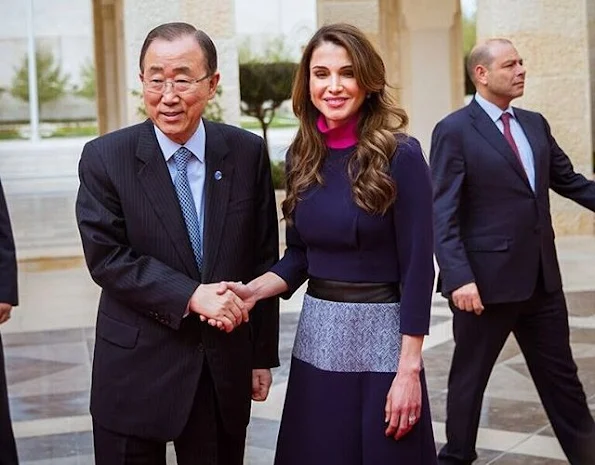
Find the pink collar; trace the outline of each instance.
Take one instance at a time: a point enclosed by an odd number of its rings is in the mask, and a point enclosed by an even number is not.
[[[335,128],[328,128],[326,121],[322,113],[317,120],[317,128],[324,136],[327,147],[335,149],[344,149],[356,145],[358,141],[357,132],[358,115],[355,115],[344,124]]]

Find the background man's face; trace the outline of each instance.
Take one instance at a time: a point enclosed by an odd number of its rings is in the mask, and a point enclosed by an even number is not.
[[[148,115],[158,128],[173,141],[183,144],[188,140],[197,129],[202,114],[209,100],[214,97],[220,74],[216,73],[209,78],[194,84],[185,92],[177,92],[172,85],[166,85],[163,94],[151,92],[145,85],[143,89],[144,101]],[[203,51],[193,36],[189,35],[172,41],[161,39],[154,40],[147,50],[144,60],[144,72],[140,75],[141,81],[149,82],[153,80],[160,81],[173,81],[180,80],[193,81],[204,77],[207,73],[206,62]]]
[[[490,65],[487,66],[487,70],[484,77],[485,88],[488,94],[487,97],[492,97],[497,101],[507,101],[508,104],[512,99],[523,96],[526,71],[523,65],[523,62],[516,49],[512,45],[506,44],[496,43],[491,45],[491,52],[493,59]]]

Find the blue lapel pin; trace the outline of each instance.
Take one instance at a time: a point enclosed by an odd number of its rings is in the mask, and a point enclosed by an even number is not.
[[[221,171],[216,171],[214,174],[215,181],[216,180],[218,181],[221,180],[223,176]]]

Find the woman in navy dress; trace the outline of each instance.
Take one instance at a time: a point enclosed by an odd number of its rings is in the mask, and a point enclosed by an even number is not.
[[[421,353],[424,335],[428,333],[433,276],[432,190],[427,166],[418,141],[403,132],[408,118],[387,93],[384,63],[369,41],[357,28],[343,23],[321,27],[306,46],[294,83],[293,106],[301,125],[288,153],[287,197],[282,206],[287,226],[287,249],[281,261],[265,274],[246,285],[227,283],[247,303],[279,294],[287,299],[305,280],[309,280],[295,342],[275,461],[276,465],[372,465],[385,464],[432,465],[437,462]]]

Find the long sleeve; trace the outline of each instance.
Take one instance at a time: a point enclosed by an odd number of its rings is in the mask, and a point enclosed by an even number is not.
[[[570,159],[559,146],[552,135],[550,128],[546,120],[542,117],[550,147],[550,187],[557,193],[574,201],[588,209],[595,212],[595,181],[586,178],[581,173],[576,173]]]
[[[430,162],[434,192],[434,213],[435,245],[436,255],[442,281],[442,294],[449,294],[463,285],[474,282],[475,278],[469,263],[465,249],[461,239],[460,228],[459,208],[462,190],[465,178],[465,165],[460,144],[460,136],[453,130],[449,128],[443,123],[438,123],[432,135]]]
[[[179,328],[190,297],[199,283],[155,258],[141,253],[133,249],[127,237],[126,223],[118,194],[103,163],[101,153],[90,143],[84,147],[79,166],[80,186],[76,203],[76,213],[86,260],[93,280],[112,297],[122,301],[128,306],[149,316],[154,312],[170,316],[161,321],[174,329]]]
[[[10,304],[14,306],[18,305],[17,265],[15,247],[9,214],[1,182],[0,183],[0,302]]]
[[[280,297],[287,299],[304,283],[307,278],[308,263],[306,250],[306,246],[301,239],[294,222],[293,226],[287,225],[286,230],[286,249],[283,258],[274,266],[269,270],[282,278],[287,283],[289,290]]]
[[[394,205],[394,219],[397,243],[398,263],[401,281],[401,333],[413,335],[427,334],[429,329],[431,300],[434,280],[432,211],[432,188],[428,167],[418,142],[411,138],[401,144],[392,166],[393,175],[397,186],[397,199]]]
[[[258,199],[256,213],[257,218],[255,222],[259,229],[256,235],[256,242],[254,246],[257,253],[253,278],[263,274],[278,261],[278,254],[279,246],[275,195],[272,183],[270,168],[270,162],[263,143],[261,149],[257,185]],[[271,368],[279,365],[278,349],[279,335],[279,303],[278,298],[270,298],[258,303],[252,311],[250,321],[253,331],[253,368]]]

